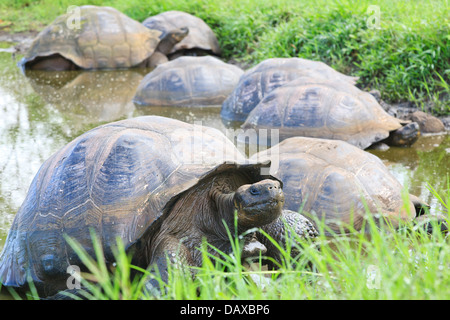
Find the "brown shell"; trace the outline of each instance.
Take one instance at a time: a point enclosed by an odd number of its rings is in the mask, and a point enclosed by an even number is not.
[[[140,105],[164,106],[168,105],[175,106],[216,105],[220,106],[236,85],[243,72],[239,67],[226,63],[212,56],[193,57],[187,56],[183,56],[158,66],[157,68],[145,76],[136,90],[136,94],[132,101]]]
[[[283,190],[285,194],[285,208],[298,212],[302,206],[303,213],[316,216],[335,232],[339,233],[342,226],[348,231],[348,225],[352,225],[355,230],[361,230],[366,212],[366,206],[377,222],[381,217],[388,218],[395,228],[400,221],[411,221],[415,216],[415,209],[412,200],[404,206],[402,193],[403,188],[399,181],[393,176],[379,158],[343,141],[300,137],[294,137],[285,140],[276,146],[253,156],[252,160],[264,161],[272,159],[271,174],[283,181]],[[418,199],[412,195],[409,199]]]
[[[172,49],[170,53],[182,50],[199,49],[211,52],[216,55],[221,55],[221,50],[218,41],[214,33],[208,25],[201,19],[188,13],[177,11],[167,11],[148,18],[144,20],[143,25],[151,29],[159,30],[163,32],[162,36],[174,29],[178,29],[184,27],[188,27],[190,33]]]
[[[355,84],[359,78],[345,75],[335,70],[324,63],[319,61],[315,61],[299,58],[273,58],[266,59],[244,73],[235,89],[223,104],[221,112],[222,117],[226,120],[233,121],[245,121],[248,115],[264,97],[275,89],[287,83],[300,77],[310,77],[320,79],[327,79]]]
[[[101,241],[107,263],[114,261],[112,250],[116,243],[116,237],[120,238],[127,249],[134,244],[145,234],[148,242],[169,212],[168,203],[181,193],[195,186],[203,178],[228,170],[246,170],[250,184],[260,180],[258,165],[244,164],[245,159],[235,148],[231,141],[217,129],[192,125],[176,120],[155,116],[146,116],[107,124],[88,131],[65,146],[44,162],[34,179],[24,202],[15,217],[0,258],[0,279],[4,285],[18,287],[25,286],[28,272],[40,291],[49,294],[46,290],[65,289],[68,265],[83,265],[65,240],[64,235],[76,239],[88,253],[94,256],[90,229],[94,230]],[[135,251],[135,257],[145,253]]]
[[[400,121],[386,113],[371,94],[362,91],[347,82],[341,81],[303,77],[292,81],[274,90],[263,99],[250,113],[242,128],[247,129],[279,129],[280,139],[298,136],[344,140],[362,149],[366,148],[375,143],[389,137],[389,132],[403,127]]]
[[[112,7],[82,6],[80,10],[80,28],[74,27],[69,28],[68,23],[74,13],[67,13],[56,18],[52,23],[39,33],[22,61],[23,66],[39,57],[48,56],[55,54],[59,54],[84,69],[101,69],[124,68],[136,66],[152,55],[158,45],[161,32],[157,30],[151,30]]]

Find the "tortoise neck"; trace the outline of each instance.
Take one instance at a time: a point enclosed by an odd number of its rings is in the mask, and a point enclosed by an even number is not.
[[[171,49],[172,50],[176,43],[176,40],[170,35],[172,34],[169,34],[163,38],[158,45],[157,50],[158,51],[166,55],[170,53]]]
[[[235,192],[226,193],[222,192],[216,190],[216,191],[211,192],[211,197],[216,206],[218,214],[218,218],[221,220],[225,220],[228,224],[233,223],[234,212],[235,208],[234,202]]]
[[[218,192],[214,192],[211,196],[220,212],[221,210],[222,212],[221,208],[225,209],[225,215],[230,216],[228,215],[233,212],[229,212],[234,210],[234,198],[235,192],[226,193]]]
[[[215,218],[218,229],[215,230],[216,234],[220,234],[221,239],[229,239],[228,230],[234,236],[235,232],[242,233],[246,228],[241,225],[238,220],[236,226],[235,215],[236,210],[235,199],[235,192],[225,193],[217,192],[212,195],[213,202],[215,203],[216,209],[217,214]],[[227,230],[224,225],[224,221],[229,229]]]

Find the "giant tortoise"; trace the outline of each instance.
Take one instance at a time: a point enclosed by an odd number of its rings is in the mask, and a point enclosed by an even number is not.
[[[216,105],[220,106],[236,85],[243,72],[239,67],[223,62],[215,57],[209,56],[196,57],[184,56],[161,65],[145,76],[137,88],[133,100],[137,105],[156,106],[184,106],[207,105]]]
[[[40,32],[19,64],[24,69],[57,70],[90,69],[107,69],[137,67],[153,67],[168,60],[166,54],[189,33],[187,28],[173,30],[160,39],[161,31],[148,29],[141,24],[115,9],[110,7],[100,7],[88,5],[79,7],[79,16],[71,16],[77,13],[67,13],[58,17],[48,26]],[[68,23],[70,19],[80,19],[72,25]]]
[[[182,55],[199,55],[212,54],[218,56],[221,54],[219,43],[212,29],[201,19],[188,13],[172,10],[174,11],[167,11],[150,17],[143,21],[143,25],[153,30],[158,30],[162,32],[161,37],[164,37],[166,34],[178,29],[186,27],[189,29],[189,34],[172,48],[169,53],[169,57],[173,59]]]
[[[344,140],[364,150],[377,142],[383,141],[393,146],[408,146],[414,143],[418,138],[420,133],[418,124],[414,122],[407,123],[391,116],[385,112],[372,95],[359,89],[349,82],[306,77],[302,77],[291,81],[273,91],[264,97],[256,107],[251,111],[242,127],[244,129],[274,129],[279,130],[279,136],[280,140],[290,137],[297,136]]]
[[[423,214],[428,205],[412,194],[405,198],[404,189],[400,183],[389,171],[379,158],[344,141],[301,137],[294,137],[285,140],[273,147],[253,155],[253,160],[263,161],[272,160],[270,173],[282,181],[286,204],[286,208],[297,212],[301,210],[305,214],[315,217],[314,221],[322,221],[326,224],[325,234],[342,233],[368,230],[369,223],[365,223],[368,212],[378,224],[388,223],[395,227],[402,223],[410,221]]]
[[[33,181],[25,200],[15,217],[0,258],[0,277],[2,285],[19,289],[26,287],[28,277],[32,280],[40,295],[46,297],[66,288],[68,266],[75,265],[85,270],[80,259],[65,241],[66,236],[78,241],[90,255],[95,256],[91,236],[92,229],[102,245],[107,265],[114,264],[113,248],[118,237],[132,256],[132,263],[143,268],[156,265],[163,279],[167,281],[167,256],[185,265],[200,266],[202,253],[198,251],[204,239],[224,252],[231,252],[231,247],[227,229],[234,230],[235,212],[237,216],[237,227],[239,234],[255,227],[261,227],[279,241],[285,241],[284,220],[294,227],[293,231],[303,237],[315,237],[316,231],[308,220],[294,212],[283,210],[284,198],[280,182],[260,170],[268,164],[247,163],[229,140],[216,129],[192,125],[176,120],[155,116],[145,116],[116,122],[97,127],[73,140],[44,162]],[[275,246],[264,246],[265,240],[260,234],[251,237],[262,237],[258,242],[269,256],[277,255]],[[153,283],[149,280],[150,291]]]
[[[248,115],[264,97],[276,88],[290,81],[303,76],[308,76],[316,78],[332,79],[341,82],[347,82],[354,85],[359,78],[345,75],[335,70],[322,62],[309,60],[300,58],[272,58],[263,61],[245,72],[232,94],[225,100],[222,106],[221,115],[225,121],[245,121]]]

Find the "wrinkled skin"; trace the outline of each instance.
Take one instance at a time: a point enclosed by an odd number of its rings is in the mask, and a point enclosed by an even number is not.
[[[155,265],[163,280],[167,282],[168,259],[178,265],[201,266],[201,252],[195,249],[201,247],[202,239],[206,238],[208,243],[226,253],[232,253],[229,236],[226,230],[234,230],[234,211],[237,210],[237,227],[239,234],[255,227],[261,227],[282,245],[286,245],[285,230],[286,222],[298,236],[312,238],[317,236],[317,232],[308,220],[295,212],[283,210],[284,202],[284,196],[279,181],[266,179],[256,183],[242,185],[234,192],[228,192],[233,183],[238,182],[240,177],[222,177],[223,181],[231,184],[217,185],[213,182],[199,187],[194,194],[189,192],[177,201],[172,210],[169,218],[164,221],[159,232],[150,243],[148,252],[151,252],[151,265]],[[255,234],[244,246],[243,256],[248,257],[252,255],[256,256],[260,253],[278,260],[279,251],[269,240],[260,234]],[[199,204],[203,196],[200,190],[206,186],[210,188],[204,190],[204,195],[213,199],[212,206],[218,208],[217,215],[211,214],[207,206]],[[160,290],[158,282],[150,279],[145,287],[151,292],[156,292]],[[210,254],[217,255],[213,250],[209,249]],[[221,221],[225,221],[226,226]]]
[[[202,263],[201,252],[197,249],[201,247],[204,239],[214,247],[226,253],[232,253],[229,235],[227,229],[233,234],[234,226],[234,213],[237,212],[237,229],[239,234],[255,227],[260,227],[283,247],[287,244],[286,234],[291,239],[296,235],[303,238],[313,238],[319,235],[310,221],[301,215],[289,210],[283,210],[284,200],[284,195],[279,181],[268,179],[252,184],[241,185],[235,192],[231,191],[235,186],[245,180],[237,174],[226,174],[200,184],[195,190],[189,190],[178,199],[171,207],[170,215],[163,223],[159,231],[146,243],[145,254],[149,255],[150,264],[149,269],[157,278],[159,274],[162,280],[167,284],[169,263],[178,268],[189,266],[199,267]],[[276,246],[259,232],[252,232],[244,241],[242,252],[242,258],[258,257],[259,255],[268,256],[278,260],[280,252]],[[146,283],[145,288],[146,292],[153,295],[159,295],[163,289],[156,280],[149,278]],[[60,292],[49,299],[65,299],[65,294]],[[216,251],[208,247],[209,254],[217,255]],[[77,290],[66,290],[66,292],[77,295]]]
[[[400,128],[390,133],[389,137],[385,141],[388,145],[395,146],[402,146],[406,147],[410,146],[416,142],[420,136],[420,132],[419,125],[415,122],[407,124]]]
[[[154,116],[145,116],[102,125],[79,136],[56,152],[44,162],[32,182],[24,202],[15,216],[0,256],[0,277],[3,287],[10,287],[18,291],[27,291],[31,280],[40,296],[45,297],[67,289],[68,266],[78,265],[81,272],[90,272],[67,241],[67,237],[76,240],[90,256],[95,257],[95,249],[92,242],[92,232],[100,239],[106,265],[114,266],[117,239],[121,240],[134,265],[146,269],[155,264],[160,266],[163,277],[167,277],[165,270],[166,256],[174,257],[188,267],[202,264],[201,254],[198,249],[205,240],[224,252],[230,252],[231,248],[228,229],[233,236],[236,226],[239,235],[259,227],[271,229],[276,241],[284,241],[281,223],[275,223],[286,215],[282,211],[284,197],[277,179],[261,173],[261,167],[268,167],[266,162],[246,163],[244,156],[236,152],[218,154],[217,150],[235,150],[235,145],[218,130],[206,127],[199,129],[189,124],[169,118]],[[202,152],[208,161],[192,162],[192,144],[201,139]],[[277,256],[257,235],[255,242],[244,240],[247,244],[260,242],[260,252]],[[245,249],[249,255],[256,251]],[[235,225],[235,211],[239,212]]]
[[[176,29],[167,34],[161,41],[152,56],[147,59],[144,63],[147,67],[153,68],[159,65],[169,61],[168,56],[169,53],[173,47],[187,36],[189,32],[189,28],[183,27],[185,28]]]

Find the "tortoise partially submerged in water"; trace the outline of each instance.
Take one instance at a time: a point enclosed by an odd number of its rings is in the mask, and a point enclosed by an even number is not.
[[[237,84],[243,72],[239,67],[229,64],[211,56],[195,57],[184,56],[166,63],[157,67],[157,68],[145,76],[137,88],[133,100],[137,105],[156,106],[184,106],[207,105],[221,105]]]
[[[178,11],[172,10],[174,11],[167,11],[148,18],[142,22],[143,25],[153,30],[158,30],[162,32],[161,38],[167,34],[181,28],[186,27],[189,29],[189,34],[172,48],[168,54],[171,59],[177,58],[182,55],[203,55],[210,54],[220,56],[221,52],[218,40],[210,27],[201,19],[195,16],[185,12]]]
[[[265,164],[247,164],[230,141],[216,129],[204,127],[200,128],[177,120],[154,116],[147,116],[115,122],[95,128],[80,136],[59,150],[43,164],[32,183],[26,198],[15,218],[0,257],[0,278],[3,285],[20,289],[26,287],[28,275],[41,295],[46,297],[66,288],[69,265],[77,265],[84,271],[82,262],[64,239],[64,234],[78,241],[91,256],[95,256],[90,231],[94,230],[101,243],[107,265],[114,263],[113,249],[118,236],[128,251],[133,254],[132,263],[143,268],[156,264],[163,279],[167,281],[167,256],[175,255],[183,265],[200,266],[202,254],[198,251],[204,239],[224,252],[230,252],[231,247],[225,225],[234,231],[234,214],[237,210],[237,225],[239,234],[254,227],[262,227],[278,241],[284,242],[284,225],[280,219],[285,218],[300,236],[314,237],[316,232],[307,219],[291,211],[283,211],[284,198],[279,180],[260,174]],[[266,255],[277,256],[276,248],[266,245]],[[262,246],[267,240],[259,239]]]
[[[187,28],[173,30],[160,40],[161,31],[148,29],[141,24],[115,9],[110,7],[87,6],[79,7],[79,25],[70,26],[68,22],[73,13],[69,13],[59,16],[48,26],[40,32],[23,58],[20,62],[21,67],[25,69],[54,70],[95,69],[108,69],[138,67],[152,67],[167,61],[167,53],[189,33]]]
[[[263,61],[245,72],[240,79],[238,84],[233,92],[223,103],[221,113],[222,118],[227,121],[245,121],[248,115],[258,104],[265,96],[275,89],[297,78],[307,76],[319,79],[332,79],[341,82],[347,82],[354,85],[359,78],[345,75],[335,70],[322,62],[309,60],[300,58],[272,58]]]
[[[263,98],[257,106],[251,111],[242,127],[244,129],[278,129],[281,140],[291,137],[300,136],[319,138],[344,140],[360,148],[365,149],[378,142],[384,141],[391,145],[398,146],[408,146],[413,144],[418,138],[420,134],[418,124],[414,122],[404,122],[387,114],[371,94],[363,91],[345,81],[338,81],[306,77],[301,77],[277,88]]]
[[[286,202],[285,207],[297,212],[301,209],[304,214],[310,215],[323,222],[334,233],[358,231],[363,231],[370,226],[365,221],[369,213],[377,223],[389,223],[394,227],[398,227],[400,223],[411,221],[423,213],[428,205],[414,195],[409,195],[409,199],[404,197],[402,185],[389,171],[379,158],[344,141],[301,137],[292,137],[269,149],[253,155],[253,160],[263,161],[272,160],[271,174],[282,181]],[[325,229],[326,234],[330,235],[329,230]]]

